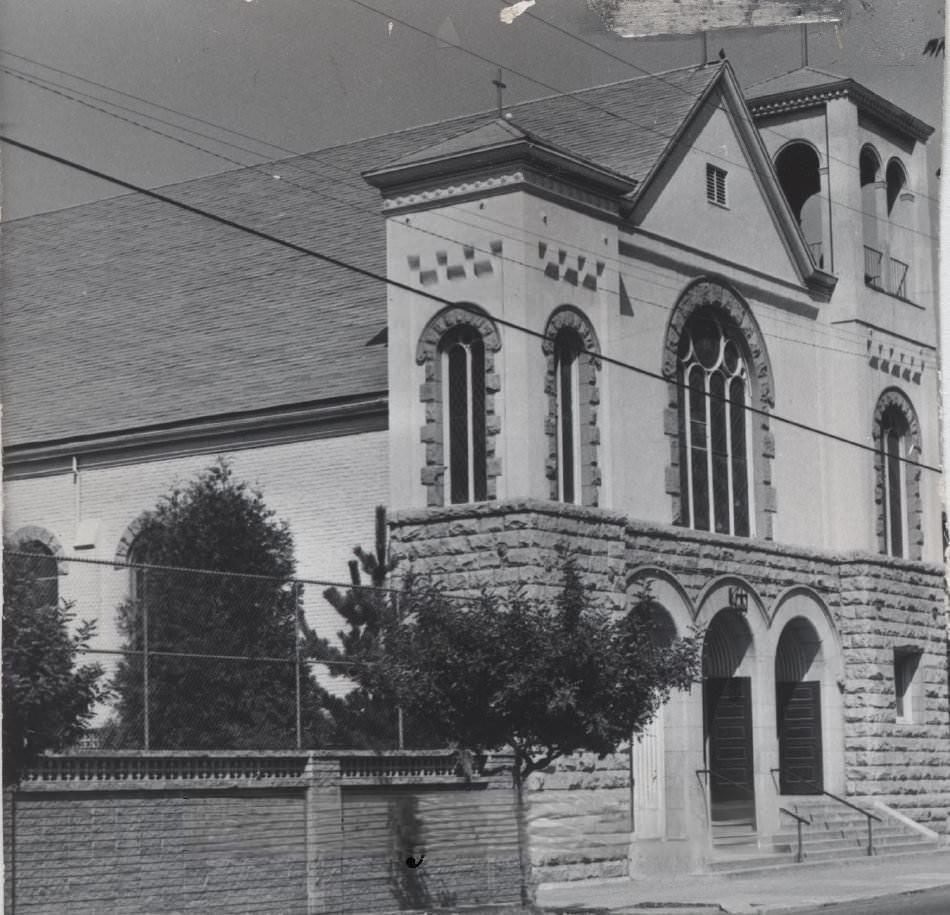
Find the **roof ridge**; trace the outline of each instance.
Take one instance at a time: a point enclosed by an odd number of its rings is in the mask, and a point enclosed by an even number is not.
[[[765,86],[770,83],[780,80],[793,74],[805,71],[827,77],[835,81],[844,81],[850,78],[811,65],[795,67],[782,73],[771,76],[763,80],[753,83],[746,87],[745,92]]]
[[[721,61],[711,61],[700,65],[695,64],[671,68],[663,71],[650,72],[635,76],[573,90],[561,91],[521,101],[509,106],[505,106],[505,110],[511,110],[544,101],[569,96],[575,96],[645,79],[655,79],[669,74],[693,70],[698,71],[708,68],[721,68],[725,63]],[[286,157],[316,155],[361,143],[433,127],[446,126],[458,121],[463,121],[482,116],[496,118],[498,110],[493,107],[403,127],[396,130],[382,132],[296,154]]]

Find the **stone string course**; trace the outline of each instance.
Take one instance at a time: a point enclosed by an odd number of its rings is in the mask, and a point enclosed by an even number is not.
[[[807,587],[822,596],[841,638],[845,675],[843,684],[846,787],[849,796],[873,796],[938,831],[950,832],[950,736],[942,571],[938,566],[865,554],[832,554],[666,526],[638,523],[612,511],[533,500],[519,500],[395,513],[391,518],[392,549],[408,569],[438,581],[453,592],[476,594],[480,588],[519,585],[538,595],[555,594],[562,551],[569,548],[598,602],[617,611],[626,608],[628,577],[640,567],[654,567],[673,575],[695,608],[704,588],[714,579],[733,574],[747,583],[771,616],[777,600],[792,587]],[[601,762],[583,757],[564,760],[531,782],[529,823],[536,878],[546,881],[626,875],[630,833],[630,758],[620,753]],[[920,650],[919,695],[913,724],[896,723],[892,656],[896,646]]]

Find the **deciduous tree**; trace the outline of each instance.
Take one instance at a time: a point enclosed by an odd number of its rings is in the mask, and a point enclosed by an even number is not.
[[[95,631],[94,622],[78,622],[70,603],[49,599],[48,589],[37,581],[34,562],[30,558],[12,554],[16,547],[7,543],[3,556],[2,677],[2,704],[3,780],[8,784],[16,782],[23,771],[44,751],[68,749],[86,730],[97,705],[107,694],[100,663],[79,663]]]

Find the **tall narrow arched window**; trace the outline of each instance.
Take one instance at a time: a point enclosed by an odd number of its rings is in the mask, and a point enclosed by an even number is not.
[[[747,407],[750,403],[748,368],[738,333],[711,308],[699,308],[686,322],[679,340],[678,363],[680,434],[680,465],[684,478],[681,493],[683,520],[691,528],[749,537],[753,532],[751,453]]]
[[[546,475],[549,482],[549,497],[554,500],[588,506],[598,505],[601,476],[598,458],[599,432],[597,406],[599,402],[598,373],[600,366],[598,341],[592,325],[585,314],[575,306],[565,305],[556,309],[547,320],[542,348],[546,358],[545,388],[549,408],[543,422],[547,439]]]
[[[421,439],[425,446],[425,462],[419,475],[430,506],[495,499],[497,495],[497,480],[501,473],[501,461],[496,455],[496,442],[502,426],[495,405],[501,387],[500,376],[495,369],[495,358],[501,347],[501,338],[493,321],[481,307],[469,304],[448,307],[438,312],[427,323],[417,343],[416,362],[425,369],[425,381],[420,388],[420,398],[424,407],[424,424],[421,429]]]
[[[581,343],[575,332],[563,328],[557,335],[554,354],[556,383],[558,497],[560,501],[573,503],[580,501],[581,488],[580,477],[580,425],[578,359],[581,348]]]
[[[907,540],[906,476],[903,461],[905,457],[905,431],[899,423],[897,416],[886,416],[884,425],[881,432],[882,458],[884,473],[884,500],[886,552],[890,555],[898,557],[904,556]]]
[[[45,544],[36,540],[19,541],[18,550],[22,555],[17,557],[22,576],[31,583],[30,588],[31,601],[35,607],[56,606],[59,601],[59,572],[57,559],[52,550]]]
[[[917,465],[920,454],[920,431],[915,411],[907,398],[897,389],[891,388],[884,392],[878,402],[874,419],[874,436],[876,448],[878,523],[878,543],[880,551],[890,556],[917,559],[921,556],[922,536],[921,505],[919,487],[920,469]]]
[[[445,383],[446,477],[450,503],[460,503],[486,500],[487,494],[486,416],[485,405],[485,352],[483,339],[473,327],[460,326],[447,333],[441,342],[442,373]]]
[[[144,597],[146,574],[145,565],[149,562],[148,545],[144,536],[139,535],[132,543],[127,552],[126,560],[129,566],[129,597],[135,604],[140,604]]]

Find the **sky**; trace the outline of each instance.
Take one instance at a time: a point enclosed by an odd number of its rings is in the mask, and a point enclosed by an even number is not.
[[[4,0],[0,7],[0,102],[3,134],[138,184],[155,187],[238,167],[495,106],[495,67],[504,68],[505,101],[514,102],[698,63],[703,49],[700,38],[623,39],[609,34],[584,0],[542,0],[509,25],[500,21],[501,0],[168,0]],[[943,60],[922,56],[925,41],[944,32],[943,4],[937,0],[847,0],[841,27],[813,26],[809,28],[809,64],[856,79],[940,129]],[[3,220],[75,205],[120,192],[114,187],[6,145],[0,166]],[[800,31],[794,27],[712,32],[707,39],[711,58],[723,49],[744,86],[801,65]]]

